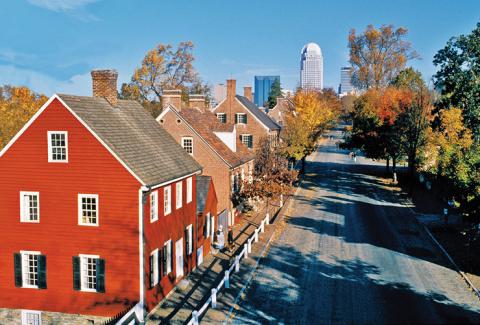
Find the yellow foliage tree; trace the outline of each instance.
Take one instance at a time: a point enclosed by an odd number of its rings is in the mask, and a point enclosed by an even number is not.
[[[23,126],[47,100],[46,96],[36,94],[26,87],[17,87],[5,86],[0,88],[0,149],[4,147]]]

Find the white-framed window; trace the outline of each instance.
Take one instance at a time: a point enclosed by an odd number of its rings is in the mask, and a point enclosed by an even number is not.
[[[192,177],[188,177],[186,183],[187,181],[187,191],[186,196],[187,194],[186,202],[188,203],[192,202],[193,188],[193,179]]]
[[[68,162],[68,131],[47,131],[48,139],[48,162]]]
[[[177,182],[175,187],[176,189],[176,209],[177,209],[181,208],[183,204],[182,199],[182,197],[183,185],[181,181],[179,182]]]
[[[187,255],[191,255],[193,251],[193,225],[191,224],[186,227],[186,249]]]
[[[32,192],[20,191],[20,218],[21,222],[31,222],[36,223],[40,222],[40,209],[39,192]]]
[[[159,283],[159,258],[159,253],[158,249],[156,249],[151,253],[150,258],[150,271],[151,277],[150,279],[151,283],[151,287],[153,287]]]
[[[185,150],[185,151],[191,155],[193,155],[193,138],[191,137],[182,137],[182,141],[181,142],[182,146]]]
[[[216,116],[218,120],[222,123],[226,123],[226,113],[216,113]]]
[[[40,325],[42,324],[41,315],[41,311],[26,310],[22,310],[21,313],[22,325]]]
[[[159,192],[155,191],[150,194],[150,221],[153,222],[158,220],[158,193]]]
[[[100,257],[97,255],[88,255],[80,254],[80,275],[81,291],[92,292],[97,292],[97,261]]]
[[[163,257],[164,255],[164,260],[163,271],[165,275],[167,275],[172,272],[172,242],[173,241],[169,240],[164,243],[164,252]]]
[[[204,237],[205,239],[210,237],[211,229],[211,215],[209,211],[206,215],[205,220]]]
[[[246,113],[236,113],[235,116],[235,124],[247,124],[247,117]]]
[[[30,251],[20,251],[22,262],[21,260],[22,268],[22,287],[27,288],[38,288],[39,280],[39,271],[38,258],[41,254],[40,252]]]
[[[78,224],[88,226],[99,226],[99,196],[96,194],[78,194]]]
[[[249,134],[243,134],[239,137],[241,137],[241,142],[246,145],[249,149],[253,148],[253,136]]]
[[[164,215],[167,215],[171,213],[171,186],[166,186],[164,189]]]

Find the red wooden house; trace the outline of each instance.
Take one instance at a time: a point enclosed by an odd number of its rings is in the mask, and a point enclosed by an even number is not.
[[[196,193],[197,197],[197,241],[197,265],[202,264],[203,258],[210,252],[211,246],[214,240],[215,225],[215,219],[217,215],[217,207],[218,201],[213,181],[211,176],[199,175],[196,177],[197,183]]]
[[[45,319],[49,322],[72,323],[75,317],[83,317],[96,322],[115,315],[132,306],[141,311],[139,317],[153,308],[196,263],[196,177],[202,168],[137,102],[117,99],[117,72],[110,70],[93,71],[93,97],[53,95],[0,153],[0,248],[0,323],[4,323],[5,317],[34,320]]]

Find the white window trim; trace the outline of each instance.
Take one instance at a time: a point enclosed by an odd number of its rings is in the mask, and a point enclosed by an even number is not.
[[[28,320],[27,319],[27,314],[34,314],[39,316],[39,324],[42,324],[41,314],[43,313],[41,311],[31,310],[22,310],[21,313],[21,317],[22,325],[26,325]]]
[[[47,131],[48,145],[48,162],[51,163],[68,163],[69,158],[68,151],[68,132],[66,131]],[[53,160],[52,157],[51,134],[64,134],[65,136],[66,157],[66,159],[64,160]]]
[[[188,178],[187,179],[187,194],[186,203],[188,203],[192,202],[193,196],[193,179],[194,178],[190,177]]]
[[[99,215],[100,217],[99,210],[99,195],[97,194],[78,194],[78,198],[77,202],[78,208],[78,225],[98,227],[99,225]],[[82,198],[95,198],[96,200],[96,222],[95,224],[85,223],[82,222]]]
[[[99,259],[100,257],[99,255],[81,254],[79,254],[80,262],[80,291],[87,292],[97,292],[97,289],[95,288],[86,288],[85,285],[84,274],[83,259],[86,258],[90,258]]]
[[[216,116],[218,120],[222,123],[223,123],[219,117],[222,116],[222,117],[225,116],[225,124],[226,122],[226,113],[216,113]]]
[[[171,273],[173,268],[172,257],[173,259],[173,253],[172,240],[170,239],[164,243],[164,246],[167,246],[167,258],[166,256],[167,261],[166,270],[167,275]],[[169,253],[170,256],[168,256]]]
[[[179,182],[177,182],[175,186],[176,194],[175,196],[176,200],[176,209],[178,209],[182,208],[183,204],[183,182],[181,181]]]
[[[171,186],[169,185],[164,188],[164,214],[165,216],[171,213],[171,201],[172,197],[171,192]],[[168,193],[168,204],[165,204],[165,200],[167,197],[167,191]]]
[[[252,149],[253,147],[253,135],[251,134],[243,134],[239,135],[241,136],[241,141],[243,145],[247,146],[248,149]],[[248,147],[248,143],[244,142],[244,138],[246,138],[247,137],[251,137],[252,143],[252,147]]]
[[[153,278],[154,278],[153,282],[153,286],[157,285],[159,282],[159,265],[158,263],[160,262],[158,256],[159,258],[159,251],[160,250],[156,249],[152,251],[153,252],[149,255],[153,257]]]
[[[37,251],[20,251],[21,258],[21,262],[22,282],[22,288],[31,288],[38,289],[38,285],[30,285],[25,283],[24,270],[24,269],[26,266],[24,263],[24,255],[41,255],[41,252]],[[37,277],[38,275],[38,263],[37,265]]]
[[[20,220],[21,222],[30,223],[39,223],[40,221],[40,197],[39,192],[20,191]],[[25,215],[25,210],[23,197],[26,195],[35,195],[37,196],[37,200],[38,220],[29,220],[29,215]]]
[[[184,140],[190,140],[191,142],[191,148],[192,152],[191,153],[187,153],[193,156],[194,152],[193,139],[193,137],[182,137],[181,140],[181,144],[182,148],[186,149],[185,148],[184,144]]]
[[[186,227],[187,229],[188,241],[187,251],[187,255],[189,256],[193,254],[193,225],[191,224]]]
[[[247,114],[245,113],[235,113],[237,122],[236,124],[240,124],[245,125],[248,123],[240,122],[239,123],[240,118],[238,117],[243,116],[245,116],[246,119]]]
[[[150,193],[150,222],[152,223],[158,220],[158,208],[159,204],[158,199],[158,192],[156,191]],[[152,203],[154,199],[155,204],[152,208]]]
[[[205,226],[207,228],[206,233],[206,238],[209,238],[211,233],[211,214],[209,211],[206,215]]]

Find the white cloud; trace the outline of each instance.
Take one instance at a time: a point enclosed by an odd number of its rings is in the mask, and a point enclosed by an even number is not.
[[[14,86],[26,86],[34,91],[45,95],[48,97],[56,93],[66,93],[78,95],[91,95],[91,84],[90,73],[75,75],[67,80],[59,80],[45,74],[31,70],[16,67],[12,65],[0,65],[0,85],[4,85],[8,84]]]
[[[28,61],[30,61],[36,57],[34,55],[18,52],[8,48],[0,48],[0,61],[4,61],[10,63],[25,63]]]
[[[30,4],[50,10],[58,12],[68,12],[83,8],[87,5],[98,1],[100,0],[27,0]]]

